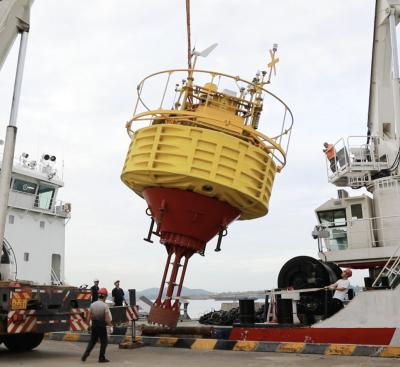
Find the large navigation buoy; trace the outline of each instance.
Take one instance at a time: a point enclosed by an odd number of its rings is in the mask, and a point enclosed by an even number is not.
[[[138,100],[134,115],[126,124],[131,142],[121,177],[123,182],[137,194],[145,199],[148,205],[147,213],[153,218],[147,241],[154,234],[160,237],[160,242],[166,247],[168,255],[158,296],[150,312],[148,321],[173,327],[178,321],[180,304],[179,300],[189,259],[195,253],[204,254],[206,243],[218,234],[219,238],[216,250],[220,251],[220,244],[229,224],[236,219],[252,219],[266,215],[275,175],[284,167],[293,119],[289,108],[277,97],[264,88],[270,81],[271,72],[258,73],[251,83],[238,77],[212,71],[190,69],[169,70],[150,75],[138,85]],[[266,135],[257,130],[263,106],[267,103],[277,121],[279,127],[274,133],[272,117],[267,123],[273,135]],[[147,120],[149,125],[133,131],[131,126]],[[276,48],[271,53],[274,66]],[[157,103],[156,90],[161,92]],[[148,107],[156,102],[156,108]],[[163,292],[166,285],[166,293],[164,298]]]

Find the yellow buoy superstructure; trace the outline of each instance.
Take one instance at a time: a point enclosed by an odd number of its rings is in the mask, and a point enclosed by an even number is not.
[[[229,203],[241,211],[240,219],[252,219],[265,215],[268,211],[268,205],[276,172],[282,169],[286,160],[286,154],[281,145],[277,143],[278,138],[272,139],[254,129],[262,108],[262,102],[256,99],[253,101],[219,92],[215,83],[207,83],[202,87],[195,85],[191,87],[191,103],[176,101],[173,110],[156,109],[137,114],[127,124],[132,139],[122,174],[122,180],[140,196],[146,187],[164,187],[188,190]],[[132,132],[132,122],[149,119],[152,125]],[[256,90],[265,91],[261,86],[246,82]],[[188,91],[189,87],[184,85],[181,92],[182,96]],[[215,78],[219,73],[199,71],[203,73],[210,73]],[[170,75],[178,70],[163,72]],[[291,131],[287,129],[280,133],[286,134]]]

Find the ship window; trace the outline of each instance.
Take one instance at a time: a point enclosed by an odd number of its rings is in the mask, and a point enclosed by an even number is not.
[[[43,229],[45,228],[45,222],[44,221],[40,221],[40,228]]]
[[[347,229],[346,224],[346,213],[345,209],[338,209],[334,210],[317,212],[319,219],[321,224],[325,225],[328,229],[330,235],[326,243],[328,251],[333,251],[344,250],[348,248]]]
[[[24,253],[24,261],[27,261],[25,262],[29,261],[29,253]]]
[[[9,224],[14,224],[14,219],[15,219],[14,215],[9,215]]]
[[[325,224],[329,227],[334,227],[345,226],[346,224],[346,216],[345,209],[336,209],[338,210],[324,211],[318,212],[318,216],[321,224]]]
[[[360,204],[353,204],[355,205],[351,205],[351,213],[352,219],[361,219],[363,218],[362,209],[362,205]]]
[[[37,186],[36,184],[26,181],[18,179],[14,179],[13,185],[12,188],[15,191],[17,191],[30,194],[35,194]]]
[[[53,187],[48,186],[40,184],[39,187],[37,196],[35,202],[35,207],[37,207],[41,209],[51,209],[54,195],[55,191],[55,188]]]

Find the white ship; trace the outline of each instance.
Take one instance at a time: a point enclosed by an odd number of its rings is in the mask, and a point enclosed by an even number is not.
[[[56,168],[56,157],[49,154],[43,154],[38,161],[31,158],[29,154],[23,152],[20,157],[14,160],[7,214],[4,247],[1,265],[3,277],[8,273],[8,279],[27,280],[42,284],[64,284],[65,234],[65,227],[70,218],[71,204],[57,200],[58,190],[64,186],[62,175]]]

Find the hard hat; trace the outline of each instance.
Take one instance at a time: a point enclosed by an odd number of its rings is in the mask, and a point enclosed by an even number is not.
[[[347,277],[351,277],[352,275],[352,270],[348,268],[346,269],[344,269],[343,272],[347,274]]]
[[[92,281],[95,282],[99,282],[99,279],[96,278]]]
[[[100,288],[98,292],[99,295],[102,295],[106,297],[108,294],[108,292],[106,288]]]

